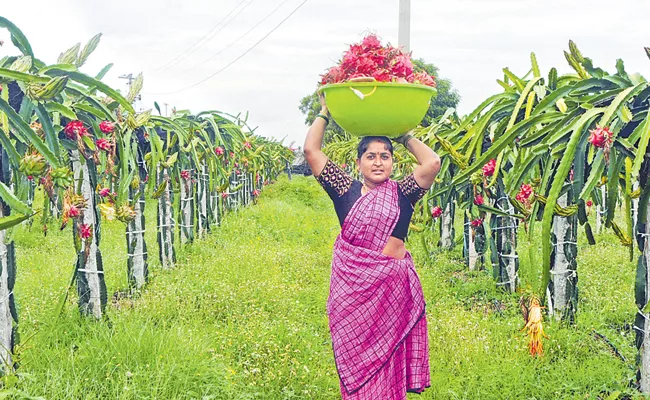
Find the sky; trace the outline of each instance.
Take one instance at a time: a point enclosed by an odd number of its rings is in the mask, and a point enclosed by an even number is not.
[[[138,110],[152,108],[155,100],[163,108],[188,109],[195,113],[207,110],[217,110],[233,114],[248,113],[248,122],[258,134],[302,146],[308,128],[299,109],[300,99],[315,90],[321,74],[336,63],[350,44],[360,41],[367,32],[376,33],[385,42],[397,44],[399,0],[292,0],[110,0],[33,0],[5,2],[0,9],[0,15],[15,23],[27,36],[38,58],[49,64],[55,63],[59,54],[79,42],[83,44],[99,31],[103,34],[100,44],[81,71],[94,76],[108,63],[115,63],[103,81],[126,93],[126,80],[118,78],[124,74],[144,74],[143,100],[136,105]],[[649,0],[592,1],[556,0],[533,1],[519,0],[411,0],[411,48],[413,56],[437,65],[441,77],[450,79],[462,98],[457,111],[462,115],[470,112],[489,96],[502,91],[495,81],[502,78],[504,66],[520,76],[530,70],[530,53],[535,52],[543,75],[555,66],[561,74],[571,72],[563,54],[570,39],[574,40],[584,55],[593,59],[596,66],[614,72],[617,57],[623,59],[628,72],[638,72],[650,79],[650,61],[642,48],[650,45]],[[10,43],[8,31],[0,29],[0,39],[6,43],[0,50],[0,57],[18,52]]]

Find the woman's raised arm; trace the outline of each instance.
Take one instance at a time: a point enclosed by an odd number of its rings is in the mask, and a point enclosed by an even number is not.
[[[307,134],[304,145],[303,150],[305,158],[309,165],[315,177],[318,176],[326,165],[328,159],[324,152],[321,150],[322,146],[325,129],[328,121],[324,118],[317,116],[311,126]],[[329,114],[323,94],[319,92],[319,97],[321,106],[321,110],[319,114],[329,118]]]
[[[419,164],[415,169],[413,173],[417,183],[421,188],[428,189],[432,186],[433,182],[441,167],[441,161],[439,155],[418,139],[407,134],[395,140],[403,144],[405,143],[407,148],[416,158]]]

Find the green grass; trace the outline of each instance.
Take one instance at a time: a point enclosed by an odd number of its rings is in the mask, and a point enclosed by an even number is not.
[[[60,318],[54,311],[71,277],[74,257],[70,228],[60,232],[52,225],[45,240],[35,224],[31,232],[24,228],[17,229],[18,275],[15,289],[21,321],[20,365],[16,388],[25,394],[53,399],[333,399],[340,398],[326,315],[332,245],[339,229],[331,202],[312,178],[296,177],[290,182],[285,178],[265,190],[256,205],[228,215],[220,228],[205,239],[180,250],[176,269],[162,272],[157,263],[153,202],[147,208],[151,282],[138,299],[110,300],[107,322],[92,322],[78,316],[74,288]],[[426,257],[416,233],[406,245],[414,255],[425,294],[429,327],[432,386],[421,395],[408,394],[410,399],[596,399],[605,392],[619,391],[634,394],[627,386],[634,376],[634,334],[629,327],[635,315],[633,292],[635,267],[613,235],[602,235],[598,245],[590,247],[580,240],[579,261],[580,308],[577,325],[572,327],[546,322],[545,356],[538,358],[529,357],[516,295],[509,295],[497,290],[489,271],[466,272],[458,250]],[[117,222],[106,224],[101,244],[109,294],[127,288],[124,225]],[[535,262],[522,255],[521,279],[535,287],[539,274]],[[626,364],[614,356],[607,345],[593,336],[593,329],[610,339],[628,360]]]

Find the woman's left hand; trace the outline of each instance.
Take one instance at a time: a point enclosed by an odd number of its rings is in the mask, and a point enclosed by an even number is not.
[[[394,142],[399,143],[406,147],[409,140],[415,137],[413,135],[414,130],[411,130],[406,133],[398,137],[392,139]]]

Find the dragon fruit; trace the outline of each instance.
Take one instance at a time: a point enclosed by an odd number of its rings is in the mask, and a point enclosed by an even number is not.
[[[321,85],[339,83],[358,78],[365,78],[382,82],[415,83],[435,87],[436,85],[435,78],[431,76],[425,71],[415,71],[413,63],[409,54],[403,52],[401,48],[396,48],[390,45],[383,47],[380,40],[375,34],[369,34],[359,43],[352,44],[349,49],[343,55],[337,66],[332,67],[322,76]]]

